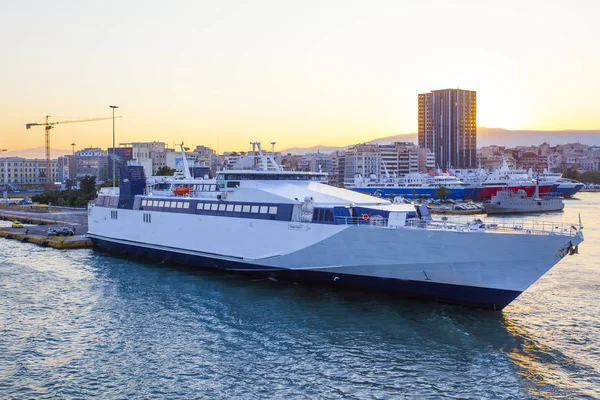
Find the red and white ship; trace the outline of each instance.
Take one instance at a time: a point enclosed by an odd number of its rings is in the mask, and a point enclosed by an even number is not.
[[[502,190],[508,190],[516,193],[522,189],[530,198],[535,193],[536,187],[536,183],[525,170],[510,170],[505,159],[501,168],[493,172],[486,174],[484,170],[472,171],[466,176],[459,176],[460,180],[470,185],[481,188],[476,199],[488,199],[495,195]],[[539,184],[539,195],[544,196],[549,192],[553,184]]]

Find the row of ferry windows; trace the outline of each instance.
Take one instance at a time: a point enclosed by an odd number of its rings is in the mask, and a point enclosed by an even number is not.
[[[197,203],[197,210],[219,211],[252,213],[277,215],[277,206],[243,205],[239,204],[211,203],[200,203]],[[145,207],[159,207],[178,208],[189,209],[189,202],[153,200],[149,200],[143,199],[141,205]]]
[[[150,200],[144,200],[146,199],[142,200],[142,206],[153,207],[160,207],[177,208],[181,208],[188,209],[189,207],[189,202],[174,201]]]
[[[197,210],[223,211],[230,212],[236,212],[253,213],[266,214],[277,215],[277,207],[275,206],[244,205],[238,204],[212,203],[197,203]]]
[[[268,174],[221,174],[217,175],[217,180],[303,180],[320,181],[326,176],[322,175],[296,174],[277,174],[272,173]]]
[[[217,184],[197,184],[193,185],[189,184],[183,184],[181,185],[176,185],[176,187],[189,187],[193,189],[193,190],[197,192],[202,191],[216,191],[217,186],[215,185]],[[169,183],[161,183],[154,185],[154,189],[157,190],[170,190],[171,188],[171,184]]]

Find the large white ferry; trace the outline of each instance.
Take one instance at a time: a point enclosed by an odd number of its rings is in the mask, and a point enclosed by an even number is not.
[[[325,174],[284,171],[269,157],[261,154],[262,170],[221,171],[214,180],[170,180],[160,183],[161,187],[148,190],[142,167],[130,166],[122,169],[119,193],[103,191],[88,209],[89,237],[101,248],[122,253],[202,267],[254,273],[279,278],[393,292],[408,296],[496,309],[504,308],[566,255],[573,252],[584,239],[580,225],[563,225],[506,226],[478,221],[459,223],[432,220],[424,206],[392,203],[386,200],[330,186],[322,182]]]

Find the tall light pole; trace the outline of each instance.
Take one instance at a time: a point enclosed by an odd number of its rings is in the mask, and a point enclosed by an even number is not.
[[[116,174],[115,150],[115,109],[120,107],[113,105],[108,106],[113,109],[112,110],[112,116],[113,122],[112,137],[113,157],[113,178],[112,176],[113,189],[115,188]]]
[[[5,180],[6,186],[4,191],[3,192],[3,198],[6,200],[8,198],[8,194],[7,190],[8,186],[8,180],[7,176],[8,176],[7,170],[8,170],[7,164],[7,160],[5,160]],[[1,149],[0,152],[5,152],[8,150],[6,149]]]
[[[72,190],[75,186],[74,184],[75,180],[76,170],[76,166],[74,152],[75,143],[71,143],[72,149],[72,159],[70,160],[69,167],[69,181],[71,184],[70,186]]]

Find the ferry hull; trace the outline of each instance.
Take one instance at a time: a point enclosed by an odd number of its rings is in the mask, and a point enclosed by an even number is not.
[[[386,228],[374,226],[302,223],[234,218],[118,209],[118,219],[111,219],[111,208],[93,207],[89,212],[89,237],[101,248],[128,254],[200,267],[239,271],[295,280],[386,291],[410,297],[418,297],[500,310],[543,275],[567,253],[567,249],[580,243],[583,238],[559,235],[511,234],[406,228]],[[152,216],[152,223],[143,222],[143,214]]]
[[[533,196],[535,192],[535,185],[529,185],[525,186],[495,186],[483,187],[479,193],[477,199],[480,200],[484,200],[489,199],[497,194],[501,190],[509,190],[516,193],[517,191],[521,190],[525,191],[526,195],[529,197]],[[539,185],[539,195],[541,196],[545,195],[549,192],[553,185]]]
[[[101,249],[118,254],[197,267],[205,269],[214,269],[230,271],[256,276],[269,277],[281,280],[300,282],[315,283],[333,287],[349,288],[380,293],[385,293],[401,297],[461,305],[496,310],[502,310],[522,293],[518,291],[412,280],[406,280],[310,270],[302,270],[279,268],[212,257],[187,254],[172,250],[152,248],[137,244],[130,244],[92,237],[92,241]]]
[[[555,195],[562,196],[566,198],[570,198],[572,197],[581,190],[584,186],[583,184],[572,185],[568,186],[558,184],[560,185],[554,185],[550,191],[549,194]]]

